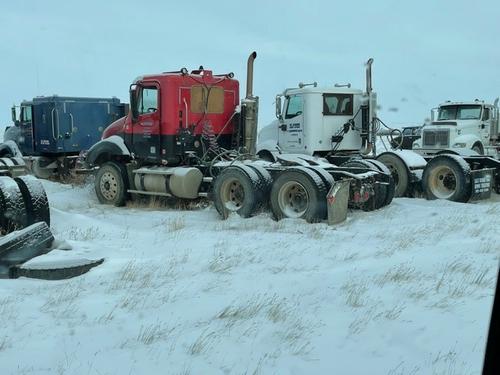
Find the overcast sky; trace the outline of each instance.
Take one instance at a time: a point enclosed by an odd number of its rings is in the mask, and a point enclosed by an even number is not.
[[[390,124],[421,123],[432,107],[446,100],[468,100],[478,98],[491,101],[500,94],[500,49],[497,44],[500,33],[500,1],[411,1],[308,1],[254,0],[249,2],[229,1],[185,1],[25,0],[0,0],[0,126],[10,123],[10,106],[38,95],[93,96],[116,96],[127,102],[129,83],[139,75],[177,69],[181,67],[196,68],[201,64],[219,73],[232,71],[240,81],[243,93],[247,55],[255,49],[258,53],[255,68],[254,92],[260,96],[260,125],[273,120],[275,94],[300,82],[318,81],[321,85],[350,82],[356,88],[364,88],[364,61],[373,56],[374,85],[382,109],[378,116]]]

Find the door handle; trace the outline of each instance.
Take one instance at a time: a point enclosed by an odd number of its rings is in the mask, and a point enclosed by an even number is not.
[[[52,135],[54,140],[57,140],[59,136],[59,117],[56,108],[53,108],[51,112],[52,126]],[[56,121],[57,123],[57,136],[56,133]],[[54,112],[57,115],[55,116],[54,117]]]
[[[72,114],[70,113],[69,112],[71,126],[70,131],[70,135],[72,135],[74,131],[74,119]]]
[[[282,124],[278,127],[283,131],[286,131],[287,129],[287,124]]]

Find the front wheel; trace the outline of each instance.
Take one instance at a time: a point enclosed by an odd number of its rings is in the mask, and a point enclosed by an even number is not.
[[[125,205],[127,198],[127,181],[125,168],[120,164],[113,162],[106,162],[98,170],[95,181],[95,186],[96,194],[100,203],[117,206],[121,206]]]
[[[463,159],[454,155],[441,155],[435,157],[429,162],[424,170],[422,179],[423,187],[428,199],[445,199],[457,202],[467,202],[471,195],[471,179],[470,168]]]

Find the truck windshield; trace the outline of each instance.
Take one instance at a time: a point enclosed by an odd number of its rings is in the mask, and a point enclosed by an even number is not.
[[[445,120],[458,120],[479,119],[481,114],[481,105],[451,105],[449,106],[443,106],[439,108],[438,117],[438,121]]]

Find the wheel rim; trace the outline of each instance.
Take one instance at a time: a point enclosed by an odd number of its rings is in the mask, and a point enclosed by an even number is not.
[[[278,196],[278,204],[282,212],[286,217],[293,218],[299,218],[303,216],[307,210],[309,206],[309,196],[306,190],[303,185],[295,181],[289,181],[284,184],[279,191]]]
[[[102,194],[106,200],[112,201],[117,197],[118,193],[118,182],[116,176],[112,173],[107,171],[103,173],[103,174],[100,180],[100,189]]]
[[[239,180],[235,178],[231,178],[223,182],[221,189],[221,200],[224,207],[230,211],[236,211],[240,209],[243,205],[245,198],[244,189],[242,185]]]
[[[450,168],[446,166],[441,166],[434,169],[430,174],[429,186],[431,191],[433,195],[440,199],[448,199],[455,193],[456,189],[457,177],[454,171]]]
[[[479,146],[474,146],[472,149],[472,150],[481,155],[482,154],[481,149]]]

